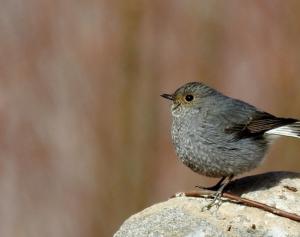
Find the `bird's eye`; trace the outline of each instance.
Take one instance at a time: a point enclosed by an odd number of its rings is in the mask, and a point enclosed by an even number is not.
[[[194,96],[189,94],[190,95],[186,95],[185,98],[185,100],[189,102],[193,100],[194,98]]]

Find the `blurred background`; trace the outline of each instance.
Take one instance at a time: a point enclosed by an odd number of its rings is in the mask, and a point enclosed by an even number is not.
[[[177,160],[170,138],[170,103],[158,95],[172,91],[188,81],[201,81],[231,96],[245,100],[275,115],[300,118],[300,13],[300,2],[296,0],[283,1],[277,0],[228,1],[206,0],[151,0],[81,0],[75,1],[1,0],[0,21],[0,236],[65,236],[111,236],[126,218],[152,204],[166,200],[175,192],[193,189],[194,185],[213,184],[217,180],[205,178],[192,172]],[[251,173],[279,170],[300,171],[300,142],[295,139],[284,138],[274,144],[262,166]]]

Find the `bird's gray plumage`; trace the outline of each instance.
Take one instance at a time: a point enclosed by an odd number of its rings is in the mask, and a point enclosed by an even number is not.
[[[272,134],[276,135],[286,135],[300,137],[300,128],[298,120],[286,118],[278,118],[270,114],[259,110],[253,106],[239,100],[228,97],[201,83],[197,82],[192,82],[184,85],[171,95],[164,94],[163,97],[173,100],[172,109],[172,129],[171,127],[172,140],[178,156],[182,161],[186,165],[196,172],[207,176],[216,177],[225,177],[240,174],[255,168],[260,164],[268,148]],[[188,98],[185,96],[193,96]],[[272,133],[272,130],[277,132]]]

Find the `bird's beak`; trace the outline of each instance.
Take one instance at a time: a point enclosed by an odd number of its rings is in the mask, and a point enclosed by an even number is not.
[[[165,94],[160,95],[164,98],[168,99],[173,101],[174,99],[174,95],[166,94]]]

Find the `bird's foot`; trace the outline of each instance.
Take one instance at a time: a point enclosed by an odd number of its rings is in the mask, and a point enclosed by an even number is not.
[[[233,177],[233,175],[227,176],[227,180],[225,180],[226,178],[226,177],[222,178],[216,185],[216,186],[220,186],[219,187],[216,192],[212,195],[213,199],[212,200],[208,205],[204,206],[201,210],[203,211],[211,209],[213,206],[217,206],[217,210],[219,208],[222,202],[221,198],[224,190],[226,186],[230,183]],[[224,179],[225,181],[223,184]]]
[[[218,210],[219,208],[220,207],[222,202],[221,197],[222,197],[222,193],[221,191],[217,191],[216,193],[212,195],[213,199],[206,205],[203,207],[202,207],[201,211],[209,210],[213,207],[214,207],[215,205]]]

